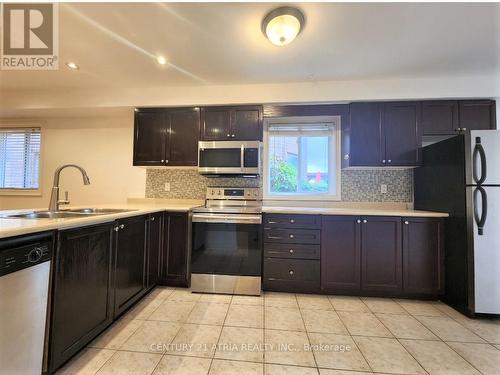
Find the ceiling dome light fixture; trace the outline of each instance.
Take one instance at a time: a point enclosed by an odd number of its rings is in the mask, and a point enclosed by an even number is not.
[[[279,46],[283,46],[292,42],[301,31],[305,22],[305,18],[303,14],[299,9],[292,7],[281,7],[271,11],[271,12],[266,15],[262,22],[262,31],[273,44]]]

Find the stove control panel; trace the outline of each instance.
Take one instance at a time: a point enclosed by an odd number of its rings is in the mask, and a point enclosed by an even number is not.
[[[220,187],[207,187],[206,199],[232,200],[262,200],[261,189],[259,188],[242,188]]]

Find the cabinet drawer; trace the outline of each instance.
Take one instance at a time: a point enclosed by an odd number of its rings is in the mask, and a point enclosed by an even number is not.
[[[274,258],[265,258],[264,263],[264,274],[263,281],[265,290],[283,291],[290,292],[317,292],[320,288],[320,262],[316,260],[301,260]]]
[[[313,215],[273,214],[265,214],[264,217],[264,226],[267,227],[292,228],[317,229],[321,228],[321,217],[318,215]]]
[[[264,244],[264,257],[275,258],[303,259],[320,259],[320,245],[296,244],[268,243]]]
[[[320,244],[320,230],[298,229],[264,228],[264,242],[288,243],[301,244]]]

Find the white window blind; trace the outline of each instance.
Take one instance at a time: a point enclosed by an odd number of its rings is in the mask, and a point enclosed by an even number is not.
[[[41,137],[40,128],[0,128],[0,189],[39,189],[40,147]]]

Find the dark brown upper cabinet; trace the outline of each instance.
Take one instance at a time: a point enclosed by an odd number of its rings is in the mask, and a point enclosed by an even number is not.
[[[197,150],[199,137],[200,121],[200,108],[150,108],[148,109],[137,109],[135,113],[134,140],[134,166],[193,166],[197,165]]]
[[[385,157],[385,141],[382,127],[383,103],[351,103],[350,108],[350,154],[344,155],[344,159],[349,160],[349,166],[378,166],[382,165],[382,161]]]
[[[263,135],[262,120],[262,106],[232,106],[230,107],[206,107],[202,109],[201,132],[201,140],[209,141],[214,140],[232,140],[243,141],[262,140]]]
[[[361,289],[364,291],[399,293],[402,291],[402,252],[401,217],[367,217],[361,219],[362,236],[361,265]]]
[[[463,130],[481,130],[496,129],[496,104],[494,100],[463,100],[459,102],[459,114],[460,128]]]
[[[436,100],[434,101],[426,101],[422,103],[422,121],[423,135],[436,135],[455,134],[460,131],[459,120],[458,101],[452,101]]]
[[[496,114],[495,101],[491,100],[468,100],[454,101],[437,100],[422,102],[422,115],[423,135],[452,135],[469,130],[479,130],[496,129]]]
[[[383,121],[385,137],[385,157],[382,161],[382,165],[393,166],[417,166],[421,163],[420,150],[422,142],[421,121],[421,102],[393,102],[384,104],[384,114]]]
[[[385,103],[368,102],[364,103],[351,103],[350,108],[350,125],[348,131],[349,137],[349,152],[345,152],[347,148],[344,144],[343,159],[349,161],[342,166],[355,167],[404,166],[417,166],[420,162],[421,132],[421,107],[419,102],[391,102]]]

